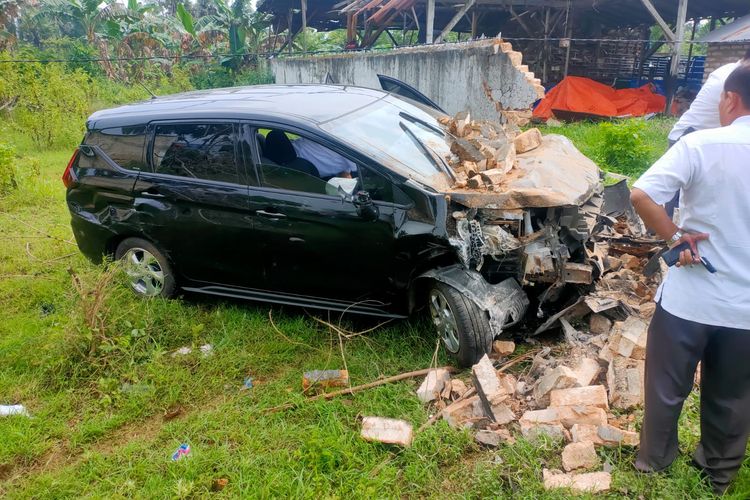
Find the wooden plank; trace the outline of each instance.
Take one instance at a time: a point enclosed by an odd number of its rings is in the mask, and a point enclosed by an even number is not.
[[[665,37],[671,42],[675,42],[677,37],[655,8],[651,0],[641,0],[644,5],[665,33]]]
[[[435,43],[441,43],[445,37],[466,13],[474,4],[477,0],[468,0],[463,6],[446,25],[440,35],[436,38]]]

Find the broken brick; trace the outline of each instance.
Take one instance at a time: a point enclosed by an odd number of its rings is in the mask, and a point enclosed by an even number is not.
[[[608,401],[607,392],[604,386],[599,385],[594,386],[580,387],[554,390],[550,392],[550,406],[555,407],[575,406],[578,405],[599,407],[604,409],[608,409]]]
[[[515,343],[512,341],[507,341],[497,340],[493,342],[493,351],[500,356],[508,356],[514,352],[516,347]]]
[[[455,174],[455,178],[454,187],[457,188],[463,188],[467,186],[468,179],[468,175],[464,172],[456,172]]]
[[[430,371],[416,392],[418,397],[423,403],[427,403],[438,398],[445,387],[446,383],[450,381],[450,375],[447,369],[441,368]]]
[[[467,180],[467,187],[471,189],[478,189],[484,186],[484,183],[482,179],[477,175],[473,177],[472,177]]]
[[[554,441],[561,441],[565,439],[565,431],[562,425],[558,423],[535,423],[521,422],[521,432],[523,437],[529,441],[536,441],[543,437],[549,438]]]
[[[491,412],[493,421],[500,425],[504,425],[516,420],[516,416],[508,406],[502,403],[497,403],[492,405]]]
[[[480,430],[475,433],[475,440],[481,444],[490,447],[497,447],[504,442],[511,442],[514,440],[507,429],[499,429],[497,430]]]
[[[521,154],[535,149],[541,145],[542,141],[542,135],[538,128],[532,128],[516,136],[514,141],[516,153]]]
[[[571,474],[553,473],[547,469],[543,469],[543,479],[545,489],[570,488],[572,491],[580,493],[596,493],[610,490],[611,485],[611,475],[607,472],[595,472],[579,474]]]
[[[317,388],[342,387],[349,385],[349,375],[347,370],[314,370],[312,371],[304,372],[303,376],[302,385],[305,391],[313,387]]]
[[[452,427],[458,429],[466,427],[472,427],[477,420],[474,409],[475,404],[479,402],[479,396],[473,396],[471,397],[451,404],[444,409],[442,415],[443,419]]]
[[[608,446],[638,446],[639,442],[639,437],[638,433],[623,430],[607,424],[608,425],[602,425],[597,428],[597,436],[601,441],[604,444]]]
[[[494,399],[506,393],[502,390],[497,373],[489,357],[485,354],[472,368],[472,376],[475,387],[485,409],[485,414],[491,417],[492,405]]]
[[[458,398],[462,396],[467,392],[468,388],[462,380],[458,379],[453,379],[451,382],[451,394],[454,398]]]
[[[533,391],[533,396],[541,405],[546,403],[549,393],[555,389],[562,389],[571,387],[575,387],[578,383],[575,373],[570,368],[563,366],[560,366],[550,371],[540,378],[536,386]]]
[[[592,314],[589,320],[589,327],[592,334],[598,335],[605,334],[609,334],[612,328],[612,321],[604,315],[600,314]]]
[[[640,360],[645,359],[646,348],[648,332],[648,324],[641,319],[634,316],[630,316],[623,322],[617,324],[617,328],[619,333],[619,340],[616,352],[622,356]]]
[[[583,387],[588,386],[596,379],[601,371],[601,366],[597,360],[590,358],[582,358],[579,362],[573,369],[576,378],[579,386]]]
[[[478,148],[465,139],[461,138],[456,138],[451,144],[451,151],[458,156],[461,161],[468,161],[476,163],[486,160],[484,156]]]
[[[503,170],[498,168],[494,168],[480,173],[481,177],[486,184],[491,184],[496,185],[500,185],[505,178],[506,174]]]
[[[609,395],[610,405],[615,408],[629,410],[642,404],[644,391],[645,377],[645,362],[642,360],[635,360],[615,355],[609,365],[607,373],[607,383],[609,390]]]
[[[575,424],[570,429],[572,441],[575,442],[591,442],[597,445],[603,445],[604,441],[598,436],[598,425],[586,424]]]
[[[363,417],[362,424],[361,437],[369,441],[375,441],[390,444],[394,444],[406,447],[410,446],[413,438],[413,428],[408,422],[401,420],[378,417]]]
[[[590,406],[569,406],[567,407],[552,407],[541,410],[530,410],[525,412],[519,421],[520,424],[554,424],[559,423],[568,429],[577,424],[603,425],[607,423],[607,417],[606,413],[602,408]]]
[[[562,463],[564,470],[569,472],[578,469],[587,469],[599,465],[600,461],[592,442],[574,442],[565,446],[562,453]]]

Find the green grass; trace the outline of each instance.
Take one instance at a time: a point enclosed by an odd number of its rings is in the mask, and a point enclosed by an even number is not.
[[[89,292],[107,273],[85,261],[72,243],[60,176],[71,151],[36,152],[18,140],[20,189],[0,200],[0,300],[3,316],[0,326],[0,404],[24,403],[34,417],[0,418],[0,494],[10,498],[131,497],[386,497],[472,497],[561,498],[561,492],[545,493],[541,483],[542,467],[560,467],[559,444],[530,445],[522,440],[492,452],[477,447],[469,434],[452,430],[442,421],[416,436],[413,448],[400,449],[364,442],[359,437],[359,418],[365,414],[407,419],[418,428],[430,415],[413,394],[419,380],[396,383],[328,402],[305,403],[300,384],[303,370],[344,368],[338,338],[302,310],[271,308],[281,336],[269,322],[269,306],[189,297],[176,300],[137,301],[117,280],[105,289],[106,299],[97,317],[99,331],[89,330],[85,311],[93,296],[76,292],[69,268]],[[433,333],[424,318],[390,324],[372,333],[344,342],[344,358],[354,384],[429,366],[435,345]],[[697,395],[690,397],[680,428],[684,454],[667,475],[643,476],[632,470],[633,453],[627,450],[600,450],[601,457],[613,466],[612,498],[702,498],[711,496],[686,458],[698,439]],[[556,130],[570,135],[585,152],[597,131],[592,125],[575,125]],[[213,343],[214,355],[169,356],[176,347]],[[731,497],[750,497],[750,467],[745,466]],[[183,442],[193,449],[187,459],[172,463],[169,456]],[[221,493],[210,493],[213,479],[226,478],[230,481]],[[290,402],[301,403],[297,409],[273,412],[267,410]],[[345,325],[359,330],[373,324],[359,319]],[[162,416],[180,406],[182,414],[169,421]],[[255,381],[252,390],[241,389],[248,375]],[[137,389],[123,392],[123,383]],[[449,362],[441,353],[438,363]]]

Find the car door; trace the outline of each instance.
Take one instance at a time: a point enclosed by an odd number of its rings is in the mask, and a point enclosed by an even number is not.
[[[268,157],[278,157],[271,151],[263,151],[262,143],[257,145],[258,153],[254,157],[259,179],[259,186],[250,188],[250,207],[256,217],[256,233],[263,246],[265,265],[265,283],[277,292],[343,301],[349,303],[368,301],[362,307],[380,308],[385,303],[392,301],[394,282],[395,236],[398,229],[398,222],[406,209],[394,203],[377,200],[366,210],[363,195],[356,196],[357,179],[334,178],[328,181],[295,168],[293,161],[285,165],[272,162]],[[301,136],[310,141],[318,141],[296,129],[271,128],[282,131],[292,138]],[[329,148],[329,152],[321,157],[323,161],[340,152]],[[318,163],[315,168],[325,172],[325,167]],[[344,185],[340,191],[336,184]]]
[[[148,150],[150,172],[141,172],[134,189],[143,233],[158,246],[167,252],[180,275],[196,282],[245,286],[258,286],[262,272],[254,263],[257,259],[257,246],[253,237],[253,223],[248,204],[248,185],[256,183],[254,175],[248,176],[244,168],[243,152],[238,140],[238,124],[227,121],[164,121],[150,124],[151,140]]]

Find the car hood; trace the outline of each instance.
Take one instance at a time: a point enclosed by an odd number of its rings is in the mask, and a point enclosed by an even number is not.
[[[529,152],[518,155],[518,164],[508,173],[506,181],[494,191],[449,188],[440,190],[450,195],[453,201],[470,208],[509,209],[569,206],[579,206],[589,199],[593,194],[601,189],[600,170],[596,164],[580,152],[568,138],[558,135],[545,135],[541,146]]]

